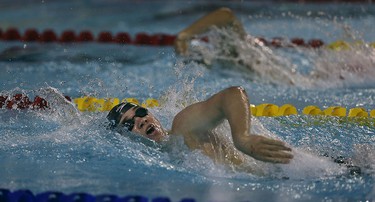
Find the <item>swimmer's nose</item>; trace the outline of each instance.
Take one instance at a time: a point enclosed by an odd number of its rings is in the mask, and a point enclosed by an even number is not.
[[[147,123],[147,119],[144,117],[135,117],[135,123],[138,129],[142,129],[146,124]]]

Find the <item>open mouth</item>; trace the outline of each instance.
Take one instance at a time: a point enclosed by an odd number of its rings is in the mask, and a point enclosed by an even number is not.
[[[153,124],[152,124],[147,128],[146,133],[147,135],[151,135],[155,130],[155,128]]]

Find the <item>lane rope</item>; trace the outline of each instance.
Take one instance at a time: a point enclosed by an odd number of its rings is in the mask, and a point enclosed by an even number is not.
[[[0,40],[7,41],[37,42],[44,43],[50,43],[54,42],[65,43],[79,43],[88,42],[109,43],[113,43],[135,45],[162,46],[172,46],[177,36],[173,34],[157,33],[151,34],[143,32],[136,34],[133,38],[128,32],[120,32],[114,35],[112,32],[106,31],[99,32],[96,37],[90,30],[85,30],[78,32],[71,30],[66,30],[59,34],[57,34],[53,29],[47,29],[41,32],[34,28],[26,29],[22,34],[17,28],[11,27],[3,31],[0,27]],[[325,47],[329,49],[338,51],[343,50],[347,50],[354,46],[363,45],[370,47],[375,48],[375,42],[369,43],[364,43],[363,41],[351,42],[340,40],[335,41],[325,46],[325,43],[320,39],[311,39],[306,41],[302,38],[295,37],[295,38],[288,39],[281,37],[276,37],[267,40],[263,37],[256,38],[265,45],[278,48],[283,47],[294,47],[317,48]],[[202,40],[207,42],[207,38],[202,38]]]
[[[375,109],[369,110],[362,107],[356,107],[348,109],[341,106],[332,106],[322,109],[315,105],[309,105],[298,111],[295,106],[291,104],[285,104],[280,106],[270,103],[262,103],[257,105],[250,104],[251,115],[256,116],[260,116],[273,117],[295,115],[299,114],[317,116],[321,115],[326,116],[344,117],[355,118],[353,117],[362,118],[375,118]],[[64,96],[67,100],[74,103],[78,110],[85,112],[105,112],[110,110],[114,106],[124,101],[130,102],[148,108],[158,107],[162,106],[159,100],[152,98],[148,98],[141,102],[136,98],[126,98],[122,99],[116,98],[99,98],[88,96],[71,99],[69,96]],[[5,109],[11,109],[15,110],[28,109],[42,110],[50,107],[47,100],[39,96],[34,97],[33,102],[26,94],[16,94],[12,96],[8,95],[0,95],[0,108]]]
[[[6,41],[13,41],[34,42],[49,43],[53,42],[68,43],[91,42],[108,43],[128,44],[139,45],[147,45],[162,46],[173,45],[176,37],[175,35],[160,33],[150,34],[142,32],[136,34],[133,39],[128,32],[120,32],[115,35],[108,31],[102,31],[96,37],[92,32],[88,30],[84,30],[78,33],[72,30],[65,30],[59,36],[55,31],[51,29],[47,29],[42,32],[38,32],[38,30],[33,28],[26,29],[22,35],[20,31],[17,28],[11,27],[4,31],[0,30],[0,39]]]
[[[27,189],[23,189],[12,191],[5,189],[0,189],[0,201],[3,202],[47,202],[51,201],[62,202],[115,202],[171,202],[172,200],[167,197],[156,197],[150,198],[140,195],[118,196],[114,194],[107,194],[93,195],[89,193],[80,192],[68,194],[62,192],[54,191],[48,191],[34,194],[34,193]],[[196,200],[192,198],[185,197],[178,202],[195,202]]]

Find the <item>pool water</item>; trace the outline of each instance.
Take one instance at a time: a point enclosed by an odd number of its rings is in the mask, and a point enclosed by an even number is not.
[[[142,46],[95,43],[48,43],[9,41],[0,41],[0,83],[2,95],[26,94],[30,99],[37,95],[46,99],[51,107],[47,110],[9,110],[4,106],[0,111],[0,188],[13,190],[28,189],[35,193],[54,191],[69,193],[84,192],[93,194],[140,195],[150,197],[166,196],[175,201],[185,198],[193,198],[199,201],[348,201],[371,200],[375,199],[374,179],[375,155],[374,140],[374,118],[359,120],[344,118],[301,115],[304,106],[315,105],[323,109],[330,106],[342,106],[347,108],[362,107],[368,110],[375,109],[375,50],[366,44],[355,46],[349,50],[335,51],[328,49],[256,47],[245,44],[226,30],[216,30],[207,35],[212,45],[194,40],[191,57],[177,56],[172,46]],[[183,3],[177,1],[163,2],[114,2],[94,1],[69,3],[57,2],[29,2],[21,6],[17,1],[5,1],[0,8],[0,19],[1,29],[15,27],[22,31],[28,28],[35,28],[41,31],[48,28],[60,33],[68,29],[78,31],[89,30],[96,34],[102,31],[127,32],[133,36],[139,32],[175,34],[204,14],[221,6],[227,6],[233,9],[251,35],[270,39],[274,37],[313,39],[320,39],[327,44],[337,40],[352,42],[360,40],[370,43],[375,41],[375,8],[373,4],[302,4],[261,2],[227,2],[215,3],[194,1]],[[149,98],[159,99],[163,107],[151,108],[166,128],[170,128],[173,116],[187,104],[204,99],[222,89],[237,85],[244,86],[252,104],[273,103],[280,106],[289,103],[297,107],[300,115],[279,117],[254,117],[252,131],[284,140],[293,147],[295,158],[289,165],[274,165],[249,159],[249,165],[265,170],[266,176],[260,176],[215,164],[200,152],[188,150],[180,138],[171,138],[168,143],[156,145],[146,140],[138,140],[130,134],[126,137],[105,128],[105,112],[80,112],[70,103],[63,99],[64,94],[73,98],[85,96],[120,98],[137,98],[142,102]],[[346,166],[335,163],[330,157],[344,156],[361,168],[361,174],[351,174]],[[222,54],[218,45],[233,47],[240,51],[241,64]],[[229,126],[225,124],[217,130],[229,138]],[[223,36],[232,38],[229,43],[214,42]],[[252,66],[252,71],[247,70],[245,66]],[[287,80],[294,80],[292,86]]]

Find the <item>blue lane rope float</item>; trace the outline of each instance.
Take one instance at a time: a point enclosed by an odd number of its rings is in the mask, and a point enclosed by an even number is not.
[[[144,196],[136,195],[129,195],[123,197],[111,194],[94,195],[87,193],[79,193],[65,194],[61,192],[51,191],[44,192],[36,194],[32,193],[30,190],[24,189],[19,190],[11,191],[7,189],[0,189],[0,201],[3,202],[171,202],[172,200],[167,197],[161,197],[149,198]],[[179,201],[182,202],[194,202],[197,200],[190,198],[184,198]]]
[[[161,46],[172,46],[176,38],[176,34],[157,33],[151,34],[143,32],[137,33],[132,37],[128,32],[120,32],[115,35],[108,31],[99,32],[96,36],[90,30],[85,30],[78,32],[69,29],[64,31],[60,35],[51,29],[46,29],[41,32],[34,28],[29,28],[24,31],[23,34],[15,27],[10,27],[3,31],[0,27],[0,40],[9,41],[35,42],[46,43],[56,42],[65,43],[95,42],[104,43],[112,43],[125,44],[138,45]],[[257,39],[267,46],[271,46],[276,48],[283,47],[294,47],[317,48],[325,47],[329,49],[337,51],[344,50],[348,50],[352,47],[360,45],[365,45],[369,47],[375,48],[375,42],[365,44],[363,41],[357,41],[352,43],[341,40],[335,41],[327,45],[320,39],[311,39],[306,41],[302,38],[296,37],[288,39],[281,37],[274,37],[268,40],[262,37],[257,37]],[[208,42],[207,38],[201,40]]]

